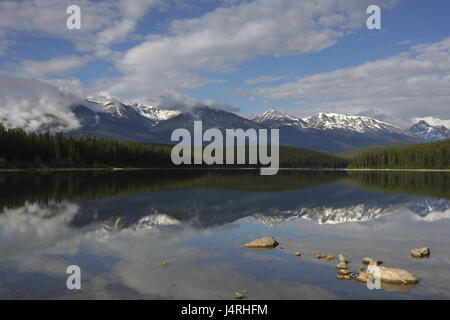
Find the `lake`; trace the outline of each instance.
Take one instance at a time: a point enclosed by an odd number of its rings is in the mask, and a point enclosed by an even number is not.
[[[281,170],[276,176],[260,176],[258,170],[138,170],[130,171],[8,172],[0,172],[0,299],[234,299],[234,292],[247,291],[246,299],[449,299],[450,293],[450,173],[428,172],[366,172]],[[370,290],[355,280],[336,280],[336,261],[316,260],[314,251],[336,256],[340,253],[351,258],[349,270],[360,271],[362,257],[372,257],[383,261],[385,266],[406,269],[419,277],[419,283],[411,288],[393,286]],[[264,236],[273,236],[281,244],[273,250],[255,250],[243,248],[244,243]],[[81,290],[68,290],[66,267],[77,264],[81,270]],[[412,248],[431,247],[431,258],[414,260],[410,255]]]

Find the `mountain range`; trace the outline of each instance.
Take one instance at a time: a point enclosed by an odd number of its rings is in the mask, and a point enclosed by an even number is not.
[[[223,131],[228,128],[255,129],[280,129],[280,144],[335,153],[376,144],[396,142],[416,143],[439,140],[448,139],[449,133],[448,128],[432,126],[423,120],[407,130],[377,119],[360,115],[351,116],[333,113],[318,113],[303,119],[271,109],[261,114],[249,119],[221,109],[205,106],[192,108],[187,112],[165,110],[153,105],[121,102],[117,100],[99,99],[88,99],[86,105],[77,105],[72,108],[82,127],[68,133],[77,136],[87,135],[116,140],[167,144],[172,143],[170,139],[172,131],[179,128],[186,128],[192,133],[194,120],[202,120],[204,129],[217,128]]]

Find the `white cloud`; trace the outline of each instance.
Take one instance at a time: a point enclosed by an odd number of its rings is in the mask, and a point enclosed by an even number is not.
[[[71,0],[24,0],[22,1],[4,1],[0,2],[0,29],[6,32],[25,32],[37,34],[49,35],[80,42],[86,41],[86,37],[104,28],[111,23],[111,20],[115,19],[117,14],[114,10],[116,3],[105,1],[80,0],[76,1],[77,5],[81,7],[82,21],[81,30],[68,30],[66,26],[66,21],[69,15],[65,12],[68,6],[75,3]]]
[[[89,56],[74,56],[59,57],[44,61],[40,61],[26,60],[22,61],[20,69],[18,73],[23,76],[34,78],[40,78],[50,76],[57,76],[66,74],[77,70],[87,64],[91,59]]]
[[[273,87],[261,87],[254,90],[250,93],[268,99],[307,99],[316,100],[311,103],[301,103],[301,112],[310,113],[314,111],[330,111],[348,113],[355,113],[370,109],[375,109],[397,118],[411,117],[431,116],[447,118],[450,104],[450,37],[437,43],[412,46],[409,51],[390,58],[365,63],[355,67],[302,77],[300,80]]]
[[[250,2],[244,2],[237,5],[219,8],[198,18],[173,21],[167,35],[149,35],[143,43],[127,51],[115,66],[125,75],[110,84],[109,91],[118,96],[141,98],[169,89],[178,91],[198,87],[211,80],[199,74],[199,72],[230,72],[239,63],[258,55],[281,55],[311,53],[319,51],[336,43],[347,31],[362,27],[365,21],[365,9],[370,1],[353,0],[349,1],[325,0],[312,1],[270,0],[257,0]],[[396,1],[385,1],[384,4],[392,5]]]
[[[85,90],[83,85],[79,79],[73,78],[69,78],[71,79],[58,79],[44,80],[44,82],[57,87],[60,91],[69,95],[74,95],[81,98],[85,97]]]
[[[74,95],[62,91],[55,86],[41,81],[22,78],[4,72],[0,72],[0,121],[5,127],[10,128],[19,127],[29,132],[45,128],[49,128],[56,131],[66,131],[78,128],[80,123],[70,109],[71,106],[82,101],[82,99]]]
[[[426,121],[429,124],[435,126],[443,126],[450,129],[450,119],[440,119],[432,117],[421,117],[417,118],[411,118],[411,122],[414,123],[416,123],[422,120]]]
[[[22,1],[0,1],[0,33],[5,33],[12,38],[16,36],[17,32],[38,35],[48,35],[71,41],[76,45],[77,50],[93,52],[100,58],[114,58],[114,52],[108,47],[114,43],[126,40],[129,35],[133,33],[139,21],[151,7],[161,2],[160,0],[120,0],[108,1],[78,0],[75,4],[81,8],[81,30],[67,30],[66,21],[69,16],[66,12],[68,6],[75,3],[71,0],[24,0]]]
[[[76,204],[63,201],[59,206],[52,202],[46,206],[38,204],[28,204],[17,209],[5,209],[0,216],[0,257],[4,258],[9,255],[17,255],[19,251],[21,255],[29,255],[44,249],[55,246],[70,239],[73,241],[75,237],[74,233],[69,227],[69,223],[78,212],[80,207]]]

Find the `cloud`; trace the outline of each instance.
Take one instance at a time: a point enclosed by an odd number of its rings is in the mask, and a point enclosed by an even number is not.
[[[306,76],[296,81],[273,87],[261,87],[254,90],[250,94],[270,99],[309,99],[313,102],[300,103],[301,112],[316,111],[329,111],[349,113],[355,113],[370,109],[374,109],[391,116],[399,118],[421,116],[447,117],[450,103],[450,37],[439,42],[412,46],[409,50],[398,55],[389,58],[365,63],[359,66]]]
[[[81,97],[79,98],[85,97],[85,90],[83,85],[80,80],[75,78],[70,78],[72,79],[58,79],[44,80],[44,82],[57,87],[60,91],[69,95],[74,95],[77,97]]]
[[[257,84],[262,83],[274,82],[288,78],[287,76],[279,76],[275,77],[267,76],[261,76],[261,77],[245,79],[244,82],[249,85]]]
[[[201,100],[195,99],[185,94],[180,93],[173,91],[175,92],[168,92],[164,94],[150,100],[146,100],[152,104],[160,106],[163,109],[171,110],[175,110],[187,113],[191,112],[193,108],[207,106],[211,108],[220,109],[230,112],[241,112],[240,108],[226,103],[218,103],[211,99]]]
[[[18,73],[23,76],[35,78],[40,78],[48,76],[57,76],[66,74],[77,70],[87,64],[91,59],[89,56],[77,56],[73,56],[59,57],[44,61],[39,61],[25,60],[21,62],[21,67]]]
[[[26,33],[36,35],[52,36],[74,42],[77,50],[85,52],[94,52],[97,57],[104,58],[114,58],[114,52],[109,48],[111,44],[127,40],[134,31],[139,21],[146,13],[148,9],[163,1],[157,0],[123,0],[107,1],[79,0],[75,3],[71,0],[25,0],[21,1],[0,1],[0,33],[6,33],[10,38],[14,38],[19,33]],[[67,6],[77,4],[81,10],[81,30],[67,30],[66,21],[69,16],[66,12]]]
[[[414,124],[422,120],[426,121],[429,124],[435,126],[443,126],[450,129],[450,119],[439,119],[432,117],[420,117],[418,118],[411,118],[411,122]]]
[[[114,9],[116,4],[113,2],[102,1],[80,0],[75,3],[81,7],[82,23],[80,30],[68,30],[66,26],[66,21],[69,15],[65,12],[68,6],[74,4],[72,0],[25,0],[23,1],[4,1],[0,2],[0,29],[14,36],[16,32],[26,32],[39,35],[49,35],[77,42],[82,42],[86,41],[86,37],[105,28],[108,25],[118,16]]]
[[[0,257],[4,258],[9,255],[17,255],[18,251],[22,255],[32,254],[38,251],[54,246],[76,236],[70,229],[68,224],[79,211],[79,205],[64,201],[57,205],[51,201],[47,206],[36,204],[28,204],[17,209],[4,209],[0,217]]]
[[[204,74],[210,72],[232,72],[236,65],[258,55],[287,55],[317,52],[333,45],[348,31],[363,27],[365,20],[365,9],[370,1],[351,1],[323,0],[314,1],[266,0],[255,0],[225,7],[221,7],[198,18],[173,21],[166,35],[148,35],[144,42],[126,51],[120,59],[116,61],[116,67],[124,76],[111,84],[108,90],[118,96],[141,98],[169,89],[179,91],[199,87],[210,81]],[[392,5],[396,1],[384,1],[388,5]]]
[[[41,81],[28,79],[14,76],[4,72],[0,72],[0,121],[5,127],[10,128],[19,127],[28,132],[44,129],[49,129],[52,131],[66,131],[78,128],[80,124],[78,120],[71,110],[69,106],[82,102],[81,98],[63,91],[53,85]]]

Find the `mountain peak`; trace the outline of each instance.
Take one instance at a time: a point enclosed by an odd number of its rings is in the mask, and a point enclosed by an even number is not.
[[[450,138],[450,130],[443,125],[438,124],[434,125],[430,124],[427,120],[422,119],[407,130],[414,135],[424,139],[427,141],[433,141],[446,140]]]
[[[300,128],[304,128],[308,127],[306,123],[301,119],[281,112],[281,111],[271,108],[265,112],[253,118],[252,121],[267,126],[271,128],[278,128],[282,126],[292,126]]]

